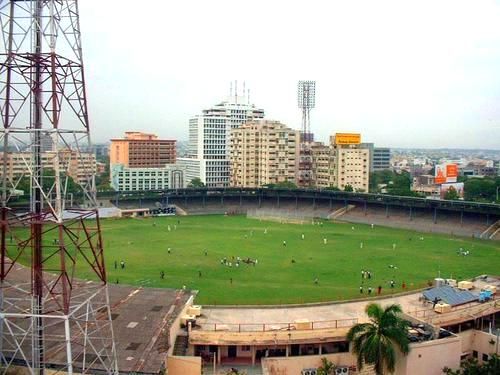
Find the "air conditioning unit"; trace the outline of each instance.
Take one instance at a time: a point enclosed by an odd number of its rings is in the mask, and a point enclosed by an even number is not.
[[[347,367],[337,367],[335,370],[335,374],[338,375],[348,375],[349,373],[349,368]]]
[[[317,369],[313,368],[308,368],[310,369],[304,369],[301,371],[301,375],[317,375]]]

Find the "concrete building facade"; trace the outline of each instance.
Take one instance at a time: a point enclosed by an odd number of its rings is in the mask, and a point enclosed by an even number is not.
[[[189,119],[189,136],[188,157],[178,159],[179,164],[187,167],[186,176],[189,176],[188,182],[193,178],[199,178],[208,187],[221,187],[230,186],[230,133],[232,129],[236,129],[245,122],[264,118],[264,110],[257,108],[249,103],[247,97],[235,95],[229,97],[224,101],[208,109],[203,110],[201,114]]]
[[[84,152],[78,153],[74,150],[62,149],[57,152],[53,151],[42,152],[41,161],[43,168],[49,169],[53,169],[56,155],[59,157],[59,165],[75,182],[82,183],[86,183],[91,175],[95,174],[97,171],[96,159],[94,153],[86,153]],[[7,175],[10,180],[23,175],[29,176],[29,169],[32,165],[31,156],[31,152],[7,153]],[[3,165],[3,153],[0,153],[0,165]],[[3,171],[1,167],[0,171]]]
[[[319,188],[323,188],[330,187],[332,183],[332,167],[333,163],[331,147],[321,142],[314,142],[310,144],[310,148],[312,156],[312,167],[315,184],[315,186]]]
[[[368,192],[369,188],[370,156],[370,149],[365,147],[360,143],[361,134],[337,133],[330,138],[330,145],[332,149],[332,158],[333,162],[331,180],[331,184],[342,190],[349,184],[356,191]]]
[[[176,140],[169,140],[159,139],[156,135],[138,132],[126,132],[124,139],[112,139],[110,149],[110,164],[120,164],[126,167],[135,168],[135,167],[144,168],[150,167],[153,168],[160,168],[167,164],[174,164],[176,159]]]
[[[370,153],[370,172],[386,170],[391,168],[390,162],[391,154],[391,149],[382,147],[375,147],[374,143],[361,143],[360,147],[369,149]]]
[[[287,127],[278,121],[260,120],[254,120],[231,130],[230,137],[230,185],[237,187],[258,187],[268,184],[275,184],[281,182],[291,182],[296,183],[296,179],[299,148],[300,132]]]
[[[129,168],[119,164],[114,164],[111,168],[111,186],[117,191],[133,191],[156,190],[184,188],[187,186],[184,176],[185,169],[174,164],[166,166],[162,168]]]

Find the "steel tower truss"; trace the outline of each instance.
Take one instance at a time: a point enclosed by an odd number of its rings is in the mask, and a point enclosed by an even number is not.
[[[299,159],[298,182],[299,186],[308,187],[314,185],[313,166],[313,157],[311,148],[311,144],[313,141],[313,134],[310,127],[310,112],[315,106],[315,81],[298,81],[298,106],[302,111],[302,124],[300,142]]]
[[[31,374],[44,374],[47,367],[56,372],[118,374],[103,254],[103,247],[95,201],[94,165],[89,161],[90,139],[77,0],[0,0],[0,27],[1,31],[0,58],[0,144],[3,148],[0,158],[2,176],[0,258],[0,374],[5,374],[14,367],[23,366]],[[80,185],[87,209],[66,209],[68,179],[75,162],[79,165],[79,176],[73,176]],[[22,215],[8,208],[21,181],[28,181],[31,189],[30,210]],[[98,280],[89,283],[78,279],[76,275]],[[20,163],[22,168],[13,168]]]

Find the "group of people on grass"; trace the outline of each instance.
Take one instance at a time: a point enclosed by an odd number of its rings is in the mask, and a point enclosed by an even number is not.
[[[258,259],[253,259],[249,257],[243,258],[237,256],[236,259],[233,255],[230,260],[226,257],[225,257],[220,260],[220,264],[226,266],[231,267],[235,266],[236,267],[240,267],[240,263],[244,263],[248,265],[251,265],[256,266],[258,263]]]

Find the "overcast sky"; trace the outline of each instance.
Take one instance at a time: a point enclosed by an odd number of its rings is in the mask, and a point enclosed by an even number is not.
[[[218,0],[156,0],[142,1],[120,0],[81,0],[79,4],[90,115],[94,142],[103,142],[128,130],[151,131],[164,138],[187,140],[189,118],[228,96],[230,81],[237,80],[251,90],[251,102],[265,110],[267,118],[280,121],[294,128],[300,128],[301,114],[297,106],[297,80],[316,80],[316,107],[311,113],[311,126],[318,140],[326,141],[333,132],[361,132],[363,140],[380,146],[401,147],[500,148],[500,1],[420,0],[368,0],[364,1]]]

